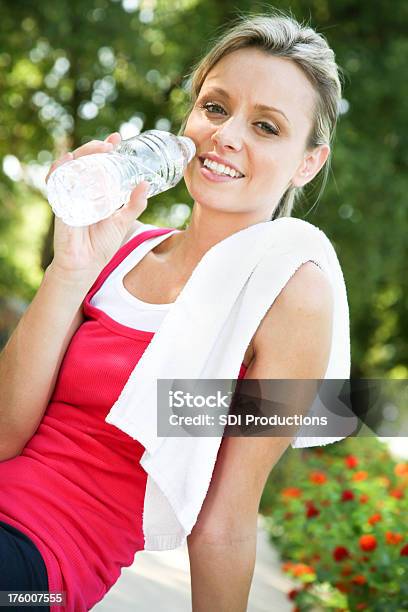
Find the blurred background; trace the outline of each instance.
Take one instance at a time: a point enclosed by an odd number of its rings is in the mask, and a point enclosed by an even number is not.
[[[265,12],[273,5],[247,0],[77,0],[63,1],[1,0],[0,15],[0,348],[6,341],[33,296],[52,257],[53,218],[45,197],[45,177],[52,160],[92,139],[102,139],[117,129],[125,139],[153,127],[177,133],[188,104],[186,85],[189,72],[219,34],[239,12]],[[341,263],[347,287],[351,314],[352,376],[358,378],[408,379],[408,300],[406,264],[408,129],[408,82],[406,78],[408,4],[402,0],[358,0],[275,1],[274,8],[292,11],[296,19],[308,21],[327,37],[344,72],[344,91],[329,182],[318,204],[319,181],[308,190],[307,199],[296,208],[293,215],[319,226],[331,239]],[[273,542],[274,548],[260,546],[249,610],[255,612],[270,610],[289,610],[294,601],[298,610],[310,610],[311,596],[316,609],[369,610],[407,609],[407,542],[408,464],[400,461],[407,449],[405,437],[388,446],[374,438],[355,438],[322,449],[288,450],[268,480],[261,505],[262,531]],[[181,562],[176,551],[166,558],[140,557],[99,606],[101,611],[134,609],[136,591],[139,595],[140,610],[151,609],[157,591],[167,600],[165,609],[190,610],[188,570],[185,549]],[[192,202],[183,184],[152,199],[140,220],[162,226],[182,228],[188,223]],[[369,532],[378,543],[374,567],[363,567],[357,538]],[[338,544],[346,547],[354,566],[340,575]],[[283,576],[278,556],[286,562],[287,575]],[[286,593],[296,582],[297,592]]]
[[[0,345],[4,343],[27,303],[31,300],[52,257],[52,217],[44,193],[44,180],[51,160],[93,138],[102,139],[118,129],[124,139],[152,127],[177,132],[187,105],[186,82],[189,72],[214,39],[238,12],[266,11],[273,5],[245,0],[221,2],[214,0],[73,0],[67,2],[2,0],[0,34]],[[334,243],[344,272],[350,302],[353,375],[357,377],[407,378],[408,371],[408,301],[406,259],[408,130],[408,83],[405,75],[408,47],[406,35],[408,4],[402,0],[390,3],[386,0],[291,1],[275,1],[274,7],[291,11],[300,20],[307,20],[327,37],[345,74],[344,94],[329,182],[319,203],[315,206],[319,183],[309,189],[308,197],[293,214],[322,228]],[[182,227],[188,222],[192,201],[183,184],[154,198],[140,220],[164,226]]]

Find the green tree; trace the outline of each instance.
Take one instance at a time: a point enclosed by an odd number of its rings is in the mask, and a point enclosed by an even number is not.
[[[185,83],[190,70],[224,26],[240,12],[269,10],[270,4],[241,0],[235,3],[206,0],[76,0],[66,3],[3,0],[0,33],[0,155],[4,164],[0,165],[0,295],[15,294],[30,300],[40,279],[21,255],[24,246],[33,243],[30,253],[43,254],[36,264],[39,271],[50,261],[52,228],[41,182],[50,160],[92,138],[102,138],[122,125],[123,135],[155,127],[177,131],[187,105]],[[343,268],[350,302],[353,368],[353,375],[407,377],[408,365],[407,276],[405,272],[405,230],[407,219],[405,199],[407,152],[407,84],[403,77],[408,44],[406,35],[408,5],[401,0],[390,5],[386,0],[353,2],[318,0],[276,1],[277,9],[291,10],[298,19],[308,20],[327,37],[345,74],[344,93],[330,179],[318,206],[312,205],[319,189],[318,183],[308,190],[308,198],[294,213],[322,228],[333,241]],[[151,200],[142,221],[175,225],[182,222],[174,203],[192,203],[183,183]]]

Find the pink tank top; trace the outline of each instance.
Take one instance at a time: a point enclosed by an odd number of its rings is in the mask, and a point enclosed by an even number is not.
[[[47,570],[50,591],[66,591],[66,607],[51,606],[52,611],[82,612],[90,609],[100,600],[118,579],[122,568],[132,564],[136,552],[144,548],[142,521],[144,499],[147,476],[139,462],[144,450],[143,446],[115,427],[105,422],[105,418],[119,395],[128,378],[155,333],[142,331],[120,324],[89,303],[92,297],[115,267],[134,249],[145,240],[173,230],[164,228],[150,230],[137,235],[122,247],[102,271],[85,298],[83,305],[85,320],[72,337],[61,365],[53,394],[40,425],[20,456],[0,463],[0,519],[25,533],[36,545],[43,557]],[[242,364],[239,377],[244,377],[246,369]]]

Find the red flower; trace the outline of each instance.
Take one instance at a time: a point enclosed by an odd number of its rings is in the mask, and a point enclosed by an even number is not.
[[[353,576],[352,581],[355,585],[356,584],[362,585],[366,583],[366,579],[364,575],[360,574]]]
[[[366,494],[362,494],[359,499],[360,503],[367,503],[368,499],[369,501],[369,496]]]
[[[335,586],[336,588],[343,593],[347,593],[349,592],[349,588],[345,583],[339,582],[335,584]]]
[[[341,501],[349,501],[354,500],[354,493],[350,490],[344,490],[342,494]]]
[[[309,478],[312,483],[317,484],[323,484],[327,481],[327,477],[326,476],[323,472],[315,471],[310,474]]]
[[[299,592],[300,592],[300,589],[291,589],[287,594],[287,595],[290,600],[294,600]]]
[[[301,494],[301,489],[300,489],[296,487],[288,487],[283,490],[282,491],[282,496],[285,497],[296,498],[300,496]]]
[[[363,610],[367,608],[367,604],[363,602],[359,602],[361,603],[356,604],[356,610]]]
[[[320,513],[320,511],[312,504],[308,506],[306,512],[306,517],[308,518],[312,518],[319,515]]]
[[[400,556],[408,556],[408,544],[406,544],[400,551]]]
[[[382,518],[381,514],[380,513],[376,513],[369,517],[367,522],[371,525],[372,525],[381,520]]]
[[[403,491],[400,489],[397,488],[390,492],[390,496],[392,496],[397,499],[400,499],[404,497]]]
[[[403,540],[403,536],[402,535],[398,533],[394,533],[390,531],[387,531],[386,534],[386,540],[388,544],[398,544]]]
[[[342,577],[343,576],[347,576],[350,575],[353,571],[352,567],[348,566],[344,566],[341,572]]]
[[[356,467],[358,464],[358,460],[356,456],[352,455],[348,455],[344,460],[347,467],[351,469]]]
[[[371,551],[375,549],[377,545],[377,541],[375,537],[375,536],[368,534],[366,535],[362,535],[359,540],[359,544],[361,549],[364,551]]]
[[[333,551],[332,555],[334,560],[338,562],[341,561],[346,558],[349,558],[350,556],[348,549],[342,546],[337,546]]]

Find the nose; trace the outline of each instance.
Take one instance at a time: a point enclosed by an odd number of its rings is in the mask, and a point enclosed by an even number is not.
[[[241,150],[242,146],[242,139],[239,128],[231,121],[227,121],[218,127],[218,129],[211,135],[211,140],[216,146],[220,150],[224,149],[237,151]]]

